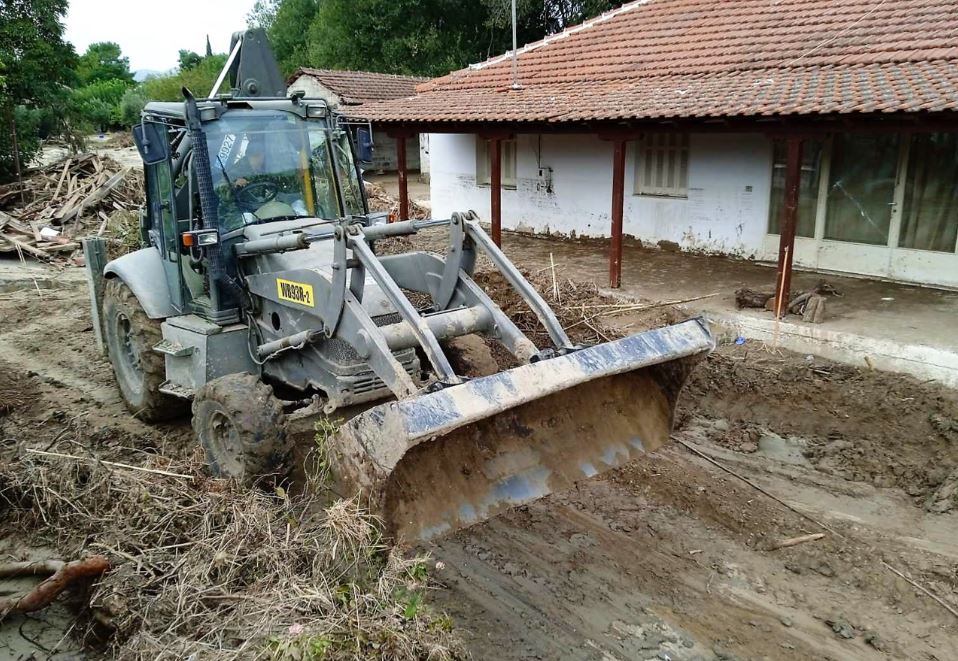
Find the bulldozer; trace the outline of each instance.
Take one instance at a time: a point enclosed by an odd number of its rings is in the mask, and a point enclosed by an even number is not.
[[[323,100],[287,90],[262,29],[234,33],[228,60],[212,91],[200,99],[184,88],[184,102],[148,102],[132,133],[144,167],[146,203],[140,214],[142,248],[106,262],[102,238],[84,242],[98,339],[108,355],[123,399],[133,414],[149,422],[192,414],[192,425],[213,474],[247,483],[288,474],[294,447],[286,428],[287,415],[310,405],[335,428],[323,441],[330,483],[338,494],[358,494],[400,540],[426,540],[480,521],[635,459],[669,441],[677,397],[693,365],[715,347],[707,322],[698,318],[589,347],[572,343],[550,306],[484,231],[476,213],[465,211],[444,219],[394,219],[368,210],[360,163],[369,160],[369,141]],[[550,346],[536,346],[471,277],[482,254],[535,315],[550,339]],[[517,366],[480,377],[457,373],[449,356],[450,344],[466,336],[500,344]],[[416,250],[381,255],[376,246],[429,228],[448,230],[445,255]]]

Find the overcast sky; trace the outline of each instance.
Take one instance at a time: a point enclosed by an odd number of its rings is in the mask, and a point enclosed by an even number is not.
[[[231,33],[246,28],[246,17],[255,0],[162,0],[158,2],[146,2],[142,0],[70,0],[66,22],[66,39],[73,44],[78,54],[82,54],[91,42],[112,41],[119,44],[124,55],[129,57],[131,71],[145,69],[163,71],[176,67],[179,49],[188,49],[203,54],[208,32],[214,52],[227,52]]]

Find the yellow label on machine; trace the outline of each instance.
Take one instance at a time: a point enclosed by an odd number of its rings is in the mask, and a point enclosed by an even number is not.
[[[280,299],[311,307],[315,307],[315,303],[313,287],[308,284],[295,282],[282,279],[277,279],[277,292]]]

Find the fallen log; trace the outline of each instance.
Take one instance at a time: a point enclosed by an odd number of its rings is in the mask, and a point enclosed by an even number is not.
[[[39,610],[49,605],[65,590],[79,581],[94,578],[103,574],[110,568],[110,562],[106,557],[97,555],[79,560],[65,563],[61,561],[47,561],[40,563],[15,563],[0,567],[0,577],[42,575],[54,568],[53,574],[28,592],[23,594],[0,597],[0,620],[12,613],[25,613]]]

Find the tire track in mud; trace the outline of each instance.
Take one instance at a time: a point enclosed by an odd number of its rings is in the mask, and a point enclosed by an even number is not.
[[[674,447],[599,480],[593,480],[440,541],[432,551],[445,566],[438,575],[448,585],[436,597],[466,632],[475,657],[485,659],[704,659],[723,658],[822,659],[958,658],[958,627],[950,615],[877,566],[870,544],[905,559],[911,567],[949,566],[939,557],[908,546],[884,530],[853,523],[851,515],[833,509],[834,521],[847,534],[863,538],[868,544],[827,539],[814,545],[772,552],[764,550],[769,541],[808,531],[804,520]],[[808,484],[795,487],[794,497],[814,504],[825,488]],[[839,638],[825,622],[833,617],[852,623],[854,639]],[[885,515],[908,517],[915,513],[907,503],[884,502]],[[792,483],[787,475],[770,479],[769,488]]]

